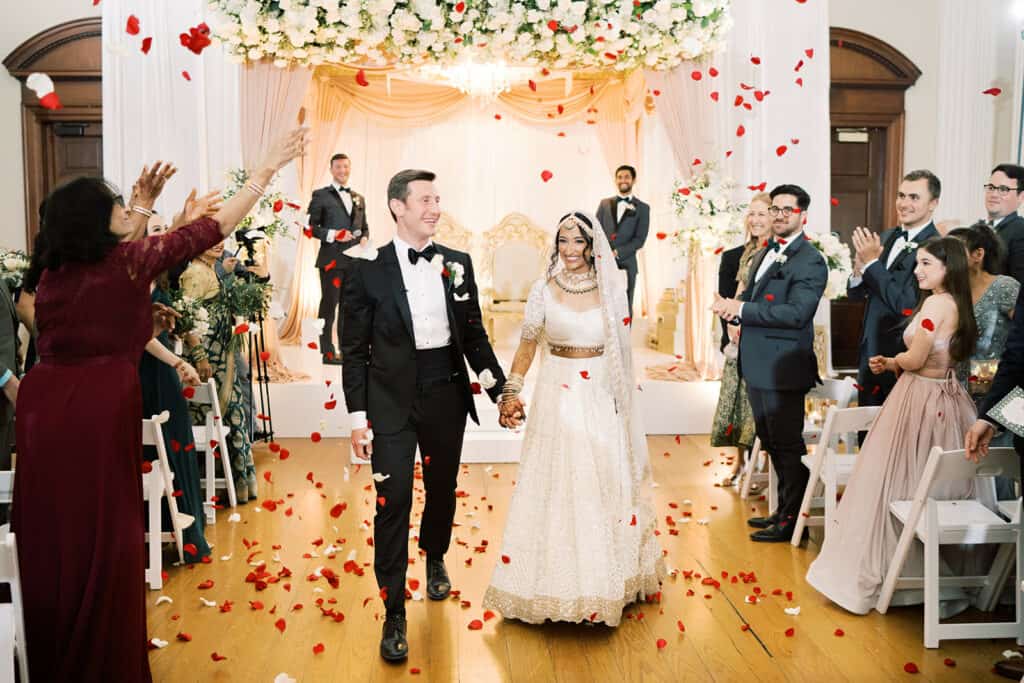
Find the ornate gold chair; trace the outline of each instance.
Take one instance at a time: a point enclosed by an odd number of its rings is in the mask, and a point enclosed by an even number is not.
[[[439,220],[437,224],[437,228],[434,238],[435,241],[445,246],[468,253],[472,253],[473,243],[473,233],[461,225],[449,214],[442,212]]]
[[[495,339],[494,329],[495,319],[500,317],[521,321],[524,315],[526,302],[531,286],[546,271],[553,247],[553,237],[523,214],[513,213],[503,218],[498,224],[482,235],[482,253],[478,277],[483,320],[491,340]]]

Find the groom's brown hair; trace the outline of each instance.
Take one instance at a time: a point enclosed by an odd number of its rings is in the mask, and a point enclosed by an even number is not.
[[[390,201],[395,198],[404,203],[410,194],[409,183],[417,181],[424,181],[433,182],[436,178],[436,174],[430,171],[418,169],[405,169],[394,175],[389,182],[387,193],[387,199],[389,206],[389,212],[394,220],[397,222],[397,217],[390,208]]]

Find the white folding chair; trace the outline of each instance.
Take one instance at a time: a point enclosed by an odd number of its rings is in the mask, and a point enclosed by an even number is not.
[[[216,524],[216,508],[213,499],[218,488],[227,489],[228,500],[232,508],[237,507],[237,498],[231,468],[227,444],[230,437],[230,429],[225,425],[220,408],[216,382],[212,376],[206,383],[193,387],[195,391],[194,395],[188,398],[188,402],[210,406],[205,412],[205,424],[192,426],[196,450],[204,454],[205,462],[205,475],[200,482],[205,488],[204,508],[208,524]],[[219,453],[224,476],[216,477],[215,453]]]
[[[827,530],[835,517],[839,487],[846,485],[853,470],[857,455],[854,451],[857,431],[869,430],[882,407],[878,406],[847,408],[832,406],[828,410],[818,443],[814,447],[812,454],[803,456],[802,462],[811,471],[793,533],[792,545],[799,546],[805,526],[822,527]],[[839,453],[838,448],[841,437],[846,441],[847,453]],[[811,515],[811,509],[824,508],[824,515]]]
[[[0,680],[13,682],[15,678],[14,672],[15,660],[17,663],[20,681],[27,683],[29,678],[26,642],[23,612],[23,605],[15,535],[10,532],[9,525],[2,525],[0,529],[0,584],[8,584],[10,591],[11,603],[0,605],[0,652],[11,652],[10,656],[0,655]]]
[[[741,498],[748,499],[753,484],[768,485],[769,514],[773,513],[777,507],[777,484],[770,460],[761,448],[761,442],[758,436],[751,449],[740,478],[739,486]],[[851,376],[842,379],[824,378],[821,385],[813,387],[806,395],[810,398],[822,401],[831,401],[841,408],[846,408],[856,395],[855,381]],[[804,442],[809,445],[816,444],[821,434],[821,428],[814,424],[806,423],[803,434]],[[767,467],[767,472],[762,471]]]
[[[11,504],[13,501],[14,470],[4,470],[0,472],[0,504]]]
[[[179,562],[184,562],[183,530],[195,521],[191,515],[179,512],[174,494],[173,475],[166,452],[161,425],[167,422],[170,413],[164,410],[161,414],[142,420],[143,446],[155,446],[158,456],[153,468],[142,475],[144,500],[148,501],[149,530],[145,535],[149,550],[150,562],[147,572],[147,581],[153,590],[162,587],[162,543],[173,541],[177,547]],[[161,498],[166,498],[173,529],[169,532],[162,532]]]
[[[1015,621],[974,623],[943,624],[939,622],[939,588],[944,587],[982,588],[979,603],[1001,588],[1005,576],[1000,576],[1007,553],[1004,548],[1015,546],[1016,586],[1024,577],[1024,545],[1022,535],[1021,499],[1004,503],[1001,507],[1009,510],[1008,521],[977,499],[955,500],[935,500],[930,494],[939,487],[954,482],[976,481],[976,489],[981,490],[986,479],[993,488],[990,477],[1001,476],[1020,482],[1020,460],[1013,448],[993,448],[979,464],[966,459],[964,450],[943,451],[940,447],[933,447],[913,500],[890,502],[889,511],[902,525],[902,533],[887,573],[876,609],[881,613],[886,613],[896,589],[924,589],[924,645],[928,648],[938,648],[940,640],[967,639],[1015,638],[1018,644],[1024,644],[1024,606],[1020,591],[1015,591]],[[998,543],[1002,546],[989,574],[982,576],[939,576],[939,550],[942,545],[973,545]],[[916,537],[924,543],[924,577],[901,577],[908,552]]]

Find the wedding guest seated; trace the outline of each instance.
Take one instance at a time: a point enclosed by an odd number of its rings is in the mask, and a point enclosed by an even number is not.
[[[929,293],[908,318],[902,334],[908,350],[893,357],[875,356],[868,362],[873,373],[892,373],[899,376],[865,440],[820,553],[808,569],[807,582],[831,600],[852,613],[867,614],[875,605],[897,544],[900,531],[889,512],[890,501],[912,499],[933,446],[957,450],[975,418],[975,406],[955,375],[956,365],[971,357],[979,334],[973,312],[966,249],[955,237],[936,237],[922,245],[916,252],[915,276],[922,291]],[[909,604],[922,601],[922,591],[898,591],[892,604]],[[919,542],[907,558],[911,567],[923,557]],[[968,491],[953,490],[949,498],[963,497]],[[964,600],[957,606],[946,605],[951,609],[967,607]],[[961,597],[960,593],[944,597]]]
[[[174,477],[174,487],[182,494],[175,500],[178,510],[193,517],[193,523],[184,529],[185,563],[201,562],[210,555],[210,548],[204,536],[205,517],[203,492],[200,482],[199,462],[194,448],[193,427],[187,402],[183,394],[183,385],[198,385],[200,380],[197,372],[190,363],[174,354],[174,344],[167,331],[147,342],[139,367],[139,374],[142,393],[143,415],[148,417],[168,410],[169,418],[162,426],[167,455]],[[151,302],[172,306],[167,272],[159,276],[152,286]],[[160,215],[154,214],[149,220],[147,234],[151,236],[165,234],[168,228]],[[144,457],[148,460],[155,460],[157,456],[154,446],[145,447]],[[170,528],[169,509],[164,504],[164,528]],[[195,219],[201,218],[207,212],[201,212]]]
[[[754,419],[745,384],[739,374],[737,362],[738,354],[739,326],[729,325],[722,319],[725,336],[724,347],[725,361],[722,373],[719,396],[711,430],[710,445],[714,447],[736,447],[737,453],[730,475],[722,482],[723,487],[733,484],[742,464],[743,453],[752,447],[755,437]],[[719,296],[726,298],[739,297],[747,280],[754,257],[762,247],[770,232],[769,208],[772,198],[766,193],[758,193],[751,199],[745,219],[747,238],[744,244],[723,253],[719,277]],[[729,274],[723,283],[723,271]],[[727,267],[734,262],[735,268]]]
[[[201,339],[188,339],[189,355],[204,382],[213,376],[217,384],[223,421],[231,431],[227,446],[232,467],[232,472],[238,503],[244,503],[258,498],[258,484],[252,452],[252,435],[253,413],[249,366],[240,344],[235,343],[235,321],[216,306],[216,302],[222,295],[222,280],[227,277],[233,277],[237,259],[229,256],[222,265],[218,263],[224,254],[224,242],[219,242],[192,261],[180,278],[183,294],[204,302],[211,315],[211,331]]]

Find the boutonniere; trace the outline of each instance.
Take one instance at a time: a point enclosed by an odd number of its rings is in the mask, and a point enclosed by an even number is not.
[[[777,263],[781,266],[781,265],[785,264],[788,259],[788,256],[784,254],[778,254],[775,259]]]
[[[354,206],[362,207],[362,197],[359,195],[351,194],[353,203]]]
[[[915,242],[911,241],[907,241],[904,248],[907,251],[913,251],[917,250],[919,245]]]
[[[636,210],[634,205],[627,202],[625,211],[626,213],[633,212]]]
[[[445,265],[442,275],[448,279],[453,288],[458,288],[464,283],[464,266],[460,263],[452,261],[448,261]]]

